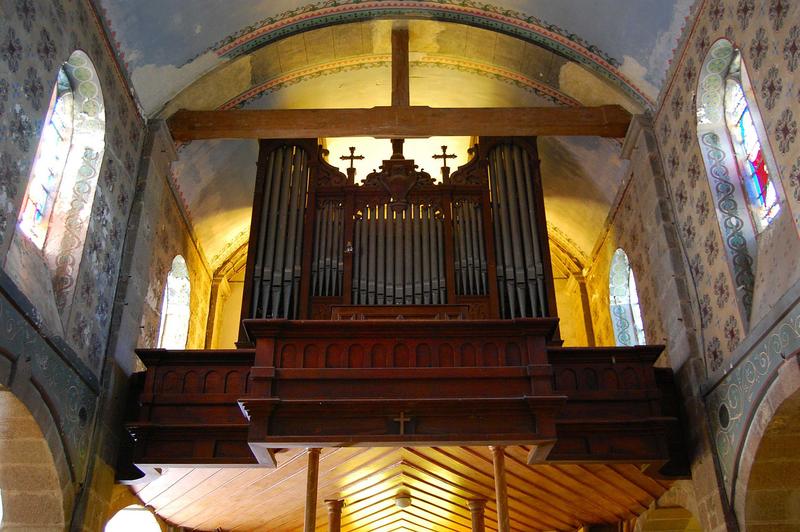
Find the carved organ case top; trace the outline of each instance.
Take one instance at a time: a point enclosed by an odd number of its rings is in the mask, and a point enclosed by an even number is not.
[[[540,317],[556,317],[554,291],[535,138],[482,138],[471,151],[472,160],[438,183],[402,154],[403,139],[392,140],[392,156],[357,184],[352,171],[346,175],[323,160],[325,154],[315,139],[261,140],[241,318],[326,319],[466,319]]]

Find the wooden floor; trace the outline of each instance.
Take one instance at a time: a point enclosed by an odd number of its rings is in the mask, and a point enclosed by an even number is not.
[[[320,465],[317,530],[327,531],[327,511],[324,499],[343,498],[347,501],[342,514],[342,531],[470,531],[470,516],[466,499],[487,498],[486,530],[497,530],[491,455],[487,447],[442,447],[438,448],[342,448],[321,450]],[[140,498],[173,524],[199,530],[302,531],[306,476],[306,456],[303,450],[295,449],[278,454],[279,468],[171,468],[152,483],[134,487]],[[669,487],[669,483],[653,480],[634,465],[526,465],[527,447],[506,447],[506,461],[511,528],[518,531],[573,530],[587,523],[613,523],[639,515]],[[394,505],[394,495],[403,486],[410,491],[413,504],[403,510]]]

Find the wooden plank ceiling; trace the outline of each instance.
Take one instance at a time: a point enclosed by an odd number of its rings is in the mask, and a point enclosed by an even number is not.
[[[317,531],[327,531],[327,510],[323,500],[341,498],[347,501],[342,513],[342,530],[346,532],[367,531],[445,531],[470,532],[470,514],[465,501],[478,498],[486,498],[486,530],[497,530],[491,455],[488,447],[388,448],[324,448],[321,453],[317,518]],[[159,478],[148,484],[134,487],[138,496],[167,520],[177,525],[198,530],[296,531],[302,529],[306,476],[306,455],[302,449],[292,449],[278,455],[278,468],[170,468]],[[506,461],[511,528],[518,531],[573,530],[590,523],[613,523],[639,515],[669,487],[669,483],[652,479],[632,464],[526,465],[527,448],[523,446],[506,447]],[[394,496],[401,487],[407,489],[412,497],[412,505],[402,510],[394,505]]]

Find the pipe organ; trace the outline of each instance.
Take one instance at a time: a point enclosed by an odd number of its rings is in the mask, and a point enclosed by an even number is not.
[[[471,319],[556,316],[554,294],[535,138],[504,138],[482,138],[471,151],[472,160],[438,183],[402,154],[402,139],[392,140],[393,152],[381,167],[356,184],[352,170],[346,175],[323,160],[325,154],[313,138],[290,141],[261,140],[242,312],[242,318],[337,319],[422,317],[444,319]]]

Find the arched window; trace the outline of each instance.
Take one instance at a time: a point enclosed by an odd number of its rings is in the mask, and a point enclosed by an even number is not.
[[[101,86],[92,62],[82,50],[72,52],[67,62],[57,68],[56,79],[18,220],[16,236],[29,240],[40,250],[53,280],[53,287],[59,312],[68,308],[74,293],[76,276],[80,266],[100,169],[105,148],[105,112]]]
[[[187,340],[190,312],[190,285],[188,269],[184,258],[179,255],[174,258],[171,269],[168,275],[163,294],[162,300],[158,347],[169,349],[185,349]]]
[[[747,78],[741,60],[741,56],[739,50],[734,50],[726,81],[724,102],[725,118],[738,164],[741,177],[756,228],[759,232],[766,228],[781,210],[776,189],[771,179],[766,160],[743,85]]]
[[[106,523],[105,532],[160,532],[161,528],[151,511],[143,506],[134,504],[120,510]]]
[[[696,104],[697,136],[703,158],[728,265],[732,273],[741,318],[746,327],[752,309],[755,280],[755,258],[758,254],[756,235],[768,227],[779,214],[782,191],[779,181],[773,180],[775,165],[768,145],[759,141],[766,136],[757,108],[753,104],[754,96],[749,78],[739,50],[728,39],[719,39],[709,49],[698,77]]]
[[[619,346],[645,345],[646,341],[638,296],[633,272],[626,254],[622,249],[617,249],[613,257],[610,270],[610,308],[616,343]]]

